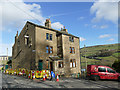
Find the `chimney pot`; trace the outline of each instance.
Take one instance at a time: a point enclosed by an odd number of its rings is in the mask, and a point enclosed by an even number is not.
[[[45,26],[46,27],[51,28],[51,23],[50,18],[48,19],[46,19]]]
[[[18,35],[18,30],[17,32],[17,37]]]
[[[65,30],[65,25],[64,28]]]

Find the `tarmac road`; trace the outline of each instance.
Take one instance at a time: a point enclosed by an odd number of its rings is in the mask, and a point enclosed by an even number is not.
[[[60,78],[59,82],[54,81],[56,80],[52,81],[46,80],[47,81],[35,80],[27,79],[27,78],[20,76],[14,76],[6,74],[2,74],[2,88],[90,88],[88,89],[92,88],[90,89],[94,88],[103,89],[101,88],[105,89],[103,88],[109,89],[111,88],[116,89],[120,89],[120,82],[116,81],[106,80],[95,81],[91,80],[80,79],[66,78]]]

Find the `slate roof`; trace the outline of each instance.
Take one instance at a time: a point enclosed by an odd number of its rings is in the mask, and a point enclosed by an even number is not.
[[[73,35],[66,32],[57,30],[52,28],[50,28],[43,26],[35,24],[31,22],[27,21],[27,23],[29,23],[38,27],[42,28],[53,31],[57,32],[58,34],[62,34],[74,37],[79,38],[79,37]]]

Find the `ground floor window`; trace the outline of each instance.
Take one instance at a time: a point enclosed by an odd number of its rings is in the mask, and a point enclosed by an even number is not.
[[[71,59],[70,62],[70,67],[72,68],[76,67],[76,60],[75,59]]]
[[[63,68],[63,62],[61,61],[62,62],[58,62],[58,66],[59,68]]]

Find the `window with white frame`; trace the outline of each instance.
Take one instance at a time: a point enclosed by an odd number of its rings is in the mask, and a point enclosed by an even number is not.
[[[70,62],[70,67],[72,68],[76,67],[76,60],[75,59],[71,59]]]

